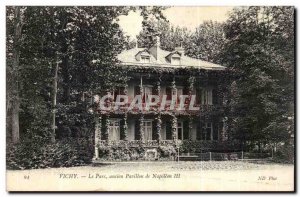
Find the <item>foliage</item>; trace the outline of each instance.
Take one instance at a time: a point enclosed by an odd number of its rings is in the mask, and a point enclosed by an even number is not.
[[[295,157],[294,157],[295,152],[294,152],[295,147],[291,145],[286,145],[282,146],[279,150],[275,152],[274,156],[274,160],[275,162],[284,163],[294,163],[295,161]]]
[[[138,160],[144,160],[145,158],[145,148],[141,146],[134,147],[124,146],[113,145],[111,146],[100,146],[98,147],[99,155],[100,159],[112,161],[119,161]]]
[[[167,21],[154,19],[150,19],[148,22],[149,29],[143,29],[137,37],[138,46],[141,47],[150,47],[156,43],[157,41],[155,36],[159,35],[161,44],[161,48],[168,51],[172,51],[177,47],[181,46],[181,45],[185,46],[185,44],[188,44],[190,36],[190,32],[186,28],[174,27]]]
[[[290,7],[248,7],[234,10],[225,25],[226,42],[220,56],[222,63],[236,70],[240,77],[232,85],[230,100],[229,128],[231,128],[229,136],[231,139],[235,138],[244,142],[249,141],[256,143],[260,146],[267,143],[272,143],[288,141],[293,134],[293,125],[292,121],[294,116],[294,34],[294,8]]]
[[[177,153],[175,147],[170,145],[168,146],[159,146],[157,150],[158,152],[158,154],[160,158],[164,158],[171,159],[175,157]]]
[[[82,138],[74,139],[71,138],[63,140],[58,141],[54,143],[50,143],[46,140],[38,137],[34,137],[34,139],[27,139],[22,141],[18,144],[13,145],[9,144],[7,146],[7,169],[30,169],[41,168],[62,167],[66,167],[77,166],[86,164],[90,163],[93,155],[93,147],[91,139]]]
[[[156,134],[156,138],[159,142],[161,139],[161,130],[162,124],[161,113],[158,113],[158,114],[155,119],[156,121],[155,120],[156,126],[155,124],[156,128],[155,127]]]
[[[131,10],[135,11],[139,9],[144,19],[143,23],[146,25],[148,16],[164,18],[161,12],[162,8],[157,6],[147,7],[101,6],[97,7],[81,6],[51,6],[39,7],[35,6],[27,7],[13,7],[9,6],[7,10],[7,67],[8,89],[7,100],[8,121],[10,120],[13,97],[13,91],[17,91],[20,96],[21,107],[20,108],[20,117],[21,121],[20,130],[21,135],[26,136],[26,132],[36,131],[38,135],[42,134],[47,136],[50,131],[51,119],[49,118],[54,110],[58,110],[58,116],[55,120],[61,124],[56,126],[61,128],[74,126],[74,123],[83,125],[83,130],[91,126],[84,122],[87,116],[86,112],[90,105],[90,102],[85,102],[87,95],[89,100],[95,92],[104,92],[117,84],[124,84],[126,70],[120,69],[116,69],[117,58],[117,54],[130,45],[128,37],[124,36],[122,31],[119,26],[117,18],[121,15],[127,15]],[[13,50],[17,47],[14,43],[15,35],[14,25],[16,20],[15,13],[16,8],[21,9],[21,15],[22,29],[20,43],[18,43],[18,48],[20,51],[20,67],[18,77],[21,79],[16,83],[12,79],[13,74],[12,63],[16,58],[12,55]],[[57,109],[52,105],[53,91],[53,84],[54,72],[57,64],[59,64],[58,75]],[[13,84],[17,84],[20,90],[13,90]],[[10,126],[8,123],[8,138],[10,135]],[[81,110],[85,108],[85,112]]]
[[[127,117],[127,113],[125,113],[123,117],[121,125],[122,125],[120,129],[120,139],[128,140],[128,128]]]
[[[216,22],[210,21],[204,21],[203,23],[196,28],[195,32],[192,33],[188,43],[184,44],[185,49],[188,56],[204,60],[215,63],[220,63],[219,59],[219,55],[221,54],[223,46],[226,42],[226,40],[224,34],[224,30],[223,28],[224,24]]]
[[[212,62],[219,63],[219,56],[225,43],[225,39],[223,27],[223,24],[211,21],[206,21],[202,24],[197,27],[194,31],[190,31],[185,28],[178,27],[173,26],[167,21],[152,19],[148,21],[150,28],[146,30],[144,28],[137,37],[138,47],[150,47],[156,43],[156,35],[159,35],[160,39],[161,48],[168,51],[174,51],[176,47],[183,47],[187,56]]]
[[[117,144],[119,145],[99,145],[98,148],[100,160],[119,161],[140,160],[147,160],[146,155],[147,147],[145,147],[142,143],[137,146],[133,146],[129,144],[131,143],[127,143],[123,145]],[[158,146],[157,149],[157,155],[159,160],[173,160],[176,154],[176,150],[174,146],[172,145],[169,145],[165,146]]]
[[[85,150],[81,149],[79,141],[73,140],[67,142],[58,139],[74,137],[92,136],[94,128],[93,115],[88,112],[93,94],[106,92],[116,85],[124,85],[130,72],[144,72],[162,75],[168,73],[191,76],[189,80],[194,81],[192,76],[219,79],[219,82],[227,81],[233,69],[240,76],[230,86],[231,91],[225,103],[227,107],[224,114],[228,116],[229,140],[232,144],[201,143],[197,145],[190,142],[184,142],[181,149],[190,152],[200,151],[207,146],[219,149],[231,147],[236,148],[233,139],[239,139],[245,147],[248,143],[261,145],[284,142],[292,147],[293,142],[290,137],[294,135],[294,33],[294,7],[247,7],[235,9],[224,24],[208,21],[202,24],[193,32],[184,28],[174,27],[166,21],[161,11],[166,8],[157,6],[119,7],[52,6],[42,7],[14,7],[8,6],[6,15],[7,21],[6,35],[7,75],[7,130],[8,142],[11,138],[12,109],[15,101],[20,101],[20,109],[15,113],[20,119],[20,129],[21,143],[14,145],[7,143],[8,167],[16,169],[70,166],[89,162],[92,150],[90,142],[84,141]],[[133,43],[124,35],[117,22],[120,15],[128,14],[132,10],[140,10],[143,17],[143,30],[138,37],[139,47],[149,47],[155,43],[155,36],[159,33],[161,40],[161,48],[170,51],[181,45],[185,48],[185,55],[221,64],[228,67],[228,71],[207,71],[188,67],[184,68],[124,67],[120,68],[116,57],[123,49],[132,47]],[[117,148],[102,149],[114,159],[127,159],[129,154],[132,158],[140,158],[144,148],[130,150],[123,152]],[[56,124],[56,143],[49,143],[51,115],[57,109]],[[59,67],[58,74],[57,106],[52,105],[54,73],[57,63]],[[22,25],[21,36],[16,39],[16,20]],[[103,119],[105,132],[108,125],[108,119]],[[211,114],[209,109],[204,109],[201,115]],[[161,129],[159,117],[156,131]],[[15,11],[20,10],[20,17],[16,17]],[[19,58],[16,58],[15,51],[20,51]],[[190,89],[198,84],[190,83]],[[104,133],[103,139],[107,139],[108,133]],[[283,156],[290,152],[281,151]],[[229,87],[222,87],[221,93]],[[18,63],[18,68],[12,65]],[[140,137],[143,140],[143,130]],[[127,129],[126,123],[123,130]]]
[[[198,141],[184,140],[179,146],[179,151],[182,153],[197,153],[213,151],[216,152],[226,152],[239,151],[241,150],[241,146],[240,143],[234,140],[235,141],[228,141],[224,142],[216,141]]]
[[[177,138],[177,118],[173,113],[172,115],[171,126],[172,140],[174,140],[174,142]]]
[[[144,115],[142,114],[141,113],[139,119],[138,134],[138,138],[140,141],[144,141],[144,124],[143,126],[144,122]]]

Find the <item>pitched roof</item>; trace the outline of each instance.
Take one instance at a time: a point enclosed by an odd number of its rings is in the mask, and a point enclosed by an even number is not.
[[[203,69],[214,70],[222,70],[226,69],[226,67],[206,61],[194,58],[189,57],[184,55],[181,56],[181,64],[179,65],[173,65],[168,61],[167,56],[168,56],[175,51],[171,52],[164,50],[163,50],[158,47],[157,49],[157,53],[158,55],[156,59],[150,52],[151,57],[150,59],[150,63],[143,63],[136,58],[137,54],[142,51],[147,50],[147,48],[135,48],[121,52],[118,56],[118,60],[121,61],[121,64],[126,65],[146,66],[171,67],[178,67],[176,68],[183,67],[194,67]]]

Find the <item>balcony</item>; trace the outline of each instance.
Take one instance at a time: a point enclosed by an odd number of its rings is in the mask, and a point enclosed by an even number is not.
[[[127,147],[137,147],[141,146],[146,147],[152,147],[165,146],[174,145],[177,143],[172,140],[162,140],[158,142],[157,140],[149,140],[144,142],[139,140],[135,140],[125,141],[126,140],[112,141],[101,140],[98,142],[98,146],[110,146]]]
[[[206,114],[219,113],[223,112],[224,108],[223,106],[219,105],[209,105],[203,104],[199,105],[193,105],[194,109],[190,108],[190,104],[184,104],[184,106],[180,108],[179,104],[174,104],[176,105],[172,106],[168,103],[163,106],[159,103],[155,105],[147,106],[147,104],[146,103],[142,103],[139,107],[134,106],[134,107],[130,106],[130,102],[123,105],[119,105],[113,102],[107,102],[103,105],[105,106],[104,110],[102,107],[102,109],[98,106],[97,110],[101,110],[103,114],[107,113],[116,114],[123,114],[126,112],[132,114],[137,114],[141,113],[146,114],[155,114],[159,112],[163,114],[174,113],[180,115],[201,115]]]

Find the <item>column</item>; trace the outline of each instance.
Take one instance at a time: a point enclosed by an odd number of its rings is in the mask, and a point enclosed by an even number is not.
[[[172,123],[171,127],[172,131],[172,137],[173,141],[176,141],[177,139],[177,118],[173,113],[172,118]]]
[[[105,122],[104,121],[105,125],[104,126],[103,139],[107,141],[108,143],[109,139],[109,115],[106,115]]]
[[[95,146],[94,158],[93,158],[94,160],[99,158],[99,152],[98,150],[99,142],[101,139],[101,133],[102,125],[101,127],[102,121],[102,116],[100,112],[99,116],[96,116],[95,123],[95,134],[94,139],[95,137],[94,141],[95,139],[95,144],[94,148]]]
[[[176,104],[177,97],[176,99],[177,95],[177,91],[175,77],[173,77],[172,86],[171,84],[172,88],[172,100],[170,108],[171,110],[172,108],[173,99],[175,99],[175,103],[173,104]],[[173,98],[174,95],[175,98]]]
[[[189,103],[190,103],[192,94],[193,94],[195,79],[195,77],[194,76],[190,76],[188,80],[189,87],[188,88],[189,99]]]
[[[160,96],[161,86],[161,82],[159,79],[156,84],[156,87],[157,95]]]
[[[221,134],[220,136],[222,141],[226,141],[228,139],[227,126],[227,117],[225,117],[222,119],[222,123]]]
[[[189,118],[188,125],[189,130],[188,128],[189,134],[189,140],[192,140],[192,136],[193,122],[193,118],[190,114]]]
[[[122,122],[123,123],[122,126],[121,133],[122,131],[121,138],[122,139],[126,141],[128,140],[128,127],[127,118],[128,114],[127,113],[127,109],[125,108],[124,114]],[[128,96],[128,92],[127,75],[126,77],[126,81],[124,87],[124,95]]]
[[[143,88],[143,80],[141,75],[140,80],[140,94],[143,100],[144,91]]]
[[[122,139],[126,141],[128,140],[128,129],[127,118],[127,114],[125,111],[125,113],[122,120],[121,138]]]
[[[126,75],[126,81],[124,87],[124,95],[128,97],[128,78]],[[127,108],[124,110],[127,111]],[[129,97],[128,100],[129,102]],[[127,107],[127,104],[126,105]]]
[[[144,140],[144,128],[143,123],[144,119],[144,116],[141,112],[139,119],[139,139],[142,143]]]
[[[161,140],[161,126],[162,122],[161,117],[161,113],[159,112],[157,116],[156,126],[156,130],[157,134],[156,132],[157,141],[160,142]]]
[[[161,80],[159,76],[158,82],[157,80],[156,87],[157,95],[160,96],[161,86]],[[160,105],[158,105],[158,109],[160,112]],[[161,100],[158,102],[160,103],[161,101]],[[160,99],[161,99],[162,98],[158,98]]]

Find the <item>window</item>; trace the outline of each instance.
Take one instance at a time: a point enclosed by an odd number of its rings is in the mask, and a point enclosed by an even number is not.
[[[177,104],[181,103],[180,102],[180,96],[183,95],[183,88],[181,87],[177,87]]]
[[[144,137],[145,141],[152,140],[152,120],[144,120],[143,123]]]
[[[218,140],[219,138],[219,124],[214,124],[213,128],[214,128],[213,136],[213,140]]]
[[[180,121],[178,122],[177,123],[177,136],[178,140],[183,140],[183,123],[184,122]]]
[[[166,92],[167,98],[166,96],[167,101],[171,101],[173,96],[177,104],[179,104],[180,100],[180,95],[183,95],[183,88],[181,87],[176,87],[176,90],[175,90],[171,87],[166,87]]]
[[[115,102],[117,97],[119,95],[124,95],[125,93],[124,92],[125,88],[123,87],[114,87],[114,90],[112,95],[114,99]],[[119,100],[122,102],[123,102],[123,99]]]
[[[143,86],[143,90],[144,94],[142,97],[143,98],[143,102],[146,102],[150,94],[151,96],[152,94],[152,87],[148,86]]]
[[[171,100],[172,98],[172,88],[170,87],[166,87],[166,93],[167,97],[166,98],[167,100]]]
[[[120,139],[120,121],[115,119],[110,119],[109,121],[108,132],[109,136],[108,134],[109,140],[114,141],[119,141]]]
[[[202,90],[200,89],[196,89],[196,104],[199,104],[197,105],[202,104],[201,100],[202,102]]]
[[[165,135],[165,139],[168,140],[172,140],[172,125],[171,121],[166,121],[165,126],[165,131],[166,129]]]
[[[180,59],[180,57],[172,57],[171,64],[174,65],[180,65],[181,64]]]
[[[150,56],[141,56],[141,62],[144,63],[150,63]]]
[[[201,139],[204,140],[212,140],[213,138],[213,130],[212,123],[205,123],[202,134]]]
[[[142,101],[144,104],[149,95],[152,95],[152,86],[146,85],[144,86],[143,87],[143,95],[141,95]],[[141,94],[140,89],[140,87],[139,86],[135,86],[134,89],[134,96],[139,95]]]
[[[202,89],[201,94],[201,104],[211,105],[212,103],[212,90],[210,89]]]

